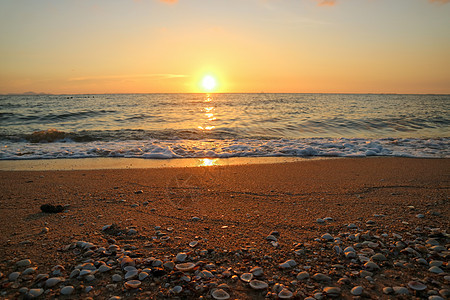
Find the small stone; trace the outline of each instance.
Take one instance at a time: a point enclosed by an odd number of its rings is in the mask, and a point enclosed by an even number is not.
[[[64,281],[64,279],[60,277],[54,277],[47,279],[45,283],[45,286],[50,288],[58,284],[63,281]]]
[[[174,262],[170,261],[169,261],[165,263],[164,262],[163,267],[169,270],[173,270],[175,266]]]
[[[99,272],[102,273],[107,272],[113,269],[112,268],[112,267],[105,265],[101,265],[98,269]]]
[[[371,261],[369,261],[364,264],[364,268],[366,268],[366,269],[371,271],[378,270],[381,268],[375,263]]]
[[[326,293],[327,296],[334,297],[339,297],[339,296],[341,293],[341,289],[337,287],[326,287],[322,290]]]
[[[444,262],[442,261],[436,260],[431,261],[429,262],[429,266],[432,267],[434,266],[439,267],[443,266]]]
[[[386,294],[390,294],[394,291],[392,287],[384,287],[383,289],[383,293]]]
[[[423,218],[426,216],[423,214],[417,214],[416,217],[419,218]]]
[[[19,261],[16,263],[17,268],[18,267],[27,267],[31,265],[31,260],[27,259],[24,259]]]
[[[357,296],[361,295],[363,291],[363,287],[361,286],[355,286],[357,287],[353,287],[351,291],[351,294],[355,296]]]
[[[395,294],[400,295],[405,295],[409,294],[409,292],[407,288],[398,286],[394,286],[396,287],[393,287],[393,292],[394,290]]]
[[[127,271],[125,275],[124,276],[125,280],[129,280],[134,278],[138,276],[138,270],[134,269],[134,270]]]
[[[63,295],[69,295],[73,293],[74,289],[74,287],[72,286],[66,286],[62,288],[61,287],[60,293]]]
[[[437,295],[432,295],[428,297],[428,300],[446,300],[442,297]]]
[[[198,245],[198,241],[193,241],[189,243],[189,246],[192,248],[196,247]]]
[[[37,267],[30,267],[26,269],[21,273],[24,275],[29,275],[34,273],[37,269]]]
[[[201,219],[199,217],[195,217],[195,216],[190,219],[195,222],[195,221],[199,221]]]
[[[44,293],[44,289],[42,288],[33,288],[35,289],[30,289],[27,294],[33,298],[36,298],[40,296]]]
[[[23,294],[27,294],[29,291],[30,290],[26,287],[23,287],[19,289],[19,291],[18,289],[19,293]]]
[[[90,282],[96,279],[95,276],[96,275],[90,274],[86,276],[85,279],[87,282]]]
[[[187,254],[185,253],[178,253],[175,259],[178,262],[184,262],[187,257]]]
[[[290,260],[288,260],[279,265],[279,268],[284,269],[292,268],[293,267],[297,265],[296,261],[292,259]]]
[[[146,272],[140,272],[138,278],[140,281],[141,281],[148,277],[150,275]]]
[[[312,278],[313,279],[317,281],[331,281],[331,277],[328,276],[324,274],[320,273],[317,273],[313,275]]]
[[[439,289],[439,293],[442,297],[446,298],[449,298],[450,296],[450,289],[445,288],[440,290]]]
[[[440,274],[444,272],[442,269],[436,266],[432,266],[432,267],[428,269],[431,272],[436,274]]]
[[[225,300],[230,298],[230,296],[227,292],[222,289],[216,289],[212,291],[211,295],[214,299],[219,300]]]
[[[88,293],[94,289],[93,286],[86,286],[84,290],[85,293]]]
[[[268,235],[266,238],[266,240],[271,241],[277,242],[277,238],[273,235]]]
[[[309,276],[310,276],[308,272],[304,271],[301,272],[296,275],[297,280],[301,280],[309,278]]]
[[[10,273],[8,277],[9,281],[14,281],[18,279],[21,274],[20,272],[14,272]]]
[[[172,293],[177,294],[182,293],[180,292],[184,289],[180,286],[178,285],[174,287],[169,291]]]
[[[320,218],[319,218],[315,221],[320,224],[326,223],[325,222],[325,220],[324,220]]]
[[[377,253],[370,258],[374,261],[385,261],[387,260],[386,256],[380,253]]]
[[[323,240],[328,241],[332,241],[335,239],[328,233],[326,233],[322,235],[321,238]]]
[[[112,276],[112,281],[117,282],[123,281],[122,280],[122,276],[118,275],[120,274],[115,274],[113,275]]]
[[[263,274],[263,269],[260,267],[254,267],[250,270],[250,274],[251,273],[255,276],[262,276]]]
[[[78,276],[79,276],[80,272],[80,271],[79,269],[75,269],[70,273],[69,278],[74,278]]]

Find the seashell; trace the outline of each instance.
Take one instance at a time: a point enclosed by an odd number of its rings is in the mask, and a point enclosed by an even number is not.
[[[124,285],[126,289],[135,289],[141,286],[141,281],[137,280],[132,280],[125,282]]]
[[[278,297],[281,299],[288,299],[292,298],[293,294],[291,291],[285,288],[284,288],[279,292]]]
[[[131,270],[127,272],[124,277],[126,281],[127,280],[132,279],[138,276],[138,270]]]
[[[251,280],[249,283],[250,287],[257,290],[264,289],[265,289],[269,286],[268,285],[266,282],[258,280]]]
[[[146,272],[140,272],[138,277],[140,281],[141,281],[148,277],[150,275]]]
[[[87,269],[84,269],[80,271],[79,276],[84,276],[88,275],[92,273],[92,271]]]
[[[254,267],[250,270],[250,274],[251,273],[255,276],[262,276],[263,274],[263,269],[260,267]]]
[[[426,285],[420,282],[416,281],[410,281],[408,284],[409,287],[414,290],[421,291],[426,289],[427,287]]]
[[[124,268],[122,269],[127,272],[130,271],[136,271],[137,269],[133,266],[127,266]]]
[[[196,265],[194,263],[188,262],[187,263],[183,263],[175,265],[175,268],[180,271],[184,272],[188,272],[193,270],[194,269]]]
[[[253,274],[251,273],[243,273],[240,277],[241,280],[248,283],[253,279]]]
[[[230,298],[230,296],[227,292],[222,289],[215,289],[211,294],[212,297],[217,300],[225,300]]]

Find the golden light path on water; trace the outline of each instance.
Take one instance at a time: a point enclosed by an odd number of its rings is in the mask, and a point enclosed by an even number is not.
[[[206,94],[204,102],[209,104],[207,106],[202,108],[202,113],[206,118],[203,120],[198,120],[202,123],[198,125],[198,129],[203,130],[207,130],[205,131],[211,130],[215,128],[215,125],[213,125],[213,122],[217,120],[216,116],[215,115],[215,108],[212,104],[213,99],[211,95],[210,94]]]

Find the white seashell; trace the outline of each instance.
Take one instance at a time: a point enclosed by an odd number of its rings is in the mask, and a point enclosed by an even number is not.
[[[251,280],[249,283],[250,287],[257,290],[264,289],[265,289],[269,286],[268,285],[266,282],[258,280]]]
[[[222,289],[215,289],[211,294],[214,299],[219,300],[225,300],[230,298],[230,296],[227,292]]]
[[[179,270],[179,271],[186,272],[192,271],[195,267],[196,265],[193,263],[189,262],[187,263],[183,263],[175,265],[175,268]]]
[[[248,283],[253,279],[253,274],[251,273],[243,273],[240,277],[241,280]]]
[[[410,281],[408,284],[409,287],[414,290],[421,291],[426,289],[427,287],[426,285],[420,282],[416,281]]]
[[[124,285],[126,289],[135,289],[141,286],[141,281],[137,280],[132,280],[125,282]]]

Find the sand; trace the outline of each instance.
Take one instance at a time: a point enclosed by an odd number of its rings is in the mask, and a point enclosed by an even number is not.
[[[374,275],[375,283],[358,277],[348,286],[338,285],[337,280],[349,273],[334,271],[333,264],[343,264],[340,257],[336,263],[332,255],[332,245],[322,246],[315,239],[326,233],[336,236],[350,231],[346,224],[355,223],[361,231],[376,235],[397,233],[411,240],[413,236],[427,235],[432,228],[439,228],[441,233],[449,229],[450,207],[448,200],[450,165],[450,159],[373,158],[356,158],[303,161],[275,164],[262,164],[184,168],[53,171],[0,171],[0,255],[0,270],[4,276],[17,269],[13,264],[19,260],[29,258],[38,269],[38,273],[50,273],[52,267],[59,264],[67,267],[63,277],[67,277],[81,258],[71,250],[61,249],[81,239],[107,248],[108,238],[115,237],[117,244],[134,246],[141,257],[156,257],[164,261],[171,260],[177,253],[190,249],[188,243],[197,239],[200,243],[189,251],[191,257],[197,256],[202,248],[217,256],[206,256],[201,259],[230,269],[237,274],[247,271],[253,266],[259,265],[266,269],[264,280],[273,284],[279,282],[289,287],[299,299],[322,289],[324,285],[313,282],[291,284],[303,266],[312,266],[311,275],[316,271],[327,271],[334,279],[326,285],[340,286],[344,297],[351,297],[350,290],[353,285],[362,285],[365,289],[365,296],[375,298],[383,296],[382,287],[396,284],[405,286],[408,281],[419,278],[425,281],[430,277],[439,282],[437,287],[428,285],[427,291],[449,288],[443,275],[425,274],[416,268],[401,270],[390,277],[389,265],[385,266],[387,274]],[[95,289],[87,294],[77,287],[72,297],[92,297],[101,299],[116,295],[127,298],[172,297],[162,283],[166,278],[144,284],[140,290],[125,291],[121,283],[114,291],[105,289],[111,279],[101,277],[91,284],[76,281],[73,285],[92,285]],[[266,291],[257,293],[241,283],[225,276],[218,276],[212,281],[216,284],[227,283],[230,287],[231,298],[264,298]],[[18,288],[38,286],[32,279],[11,283],[5,277],[0,280],[4,288],[3,297],[18,297]],[[131,227],[138,232],[134,235],[115,236],[100,230],[106,224],[114,224],[125,234]],[[45,203],[67,205],[65,213],[45,214],[40,211],[40,206]],[[299,265],[290,271],[280,271],[276,266],[288,259],[295,259]],[[198,294],[191,293],[176,295],[183,298],[209,297],[214,284]],[[271,231],[279,231],[278,246],[274,247],[265,239]],[[250,257],[228,258],[227,253],[253,251]],[[166,242],[160,241],[155,230],[156,225],[171,238]],[[299,258],[293,251],[303,246],[309,254]],[[59,294],[59,288],[46,292],[46,298]],[[329,216],[334,220],[319,224],[315,220]],[[444,260],[448,259],[447,253],[435,253]],[[326,256],[321,256],[319,249],[327,249]],[[352,245],[343,236],[344,246]],[[309,253],[308,247],[319,251]],[[444,236],[444,246],[450,241]],[[313,260],[314,255],[321,257],[318,261]],[[442,269],[448,272],[446,261]],[[48,233],[42,233],[43,228],[48,228]],[[370,219],[375,224],[366,224]]]

